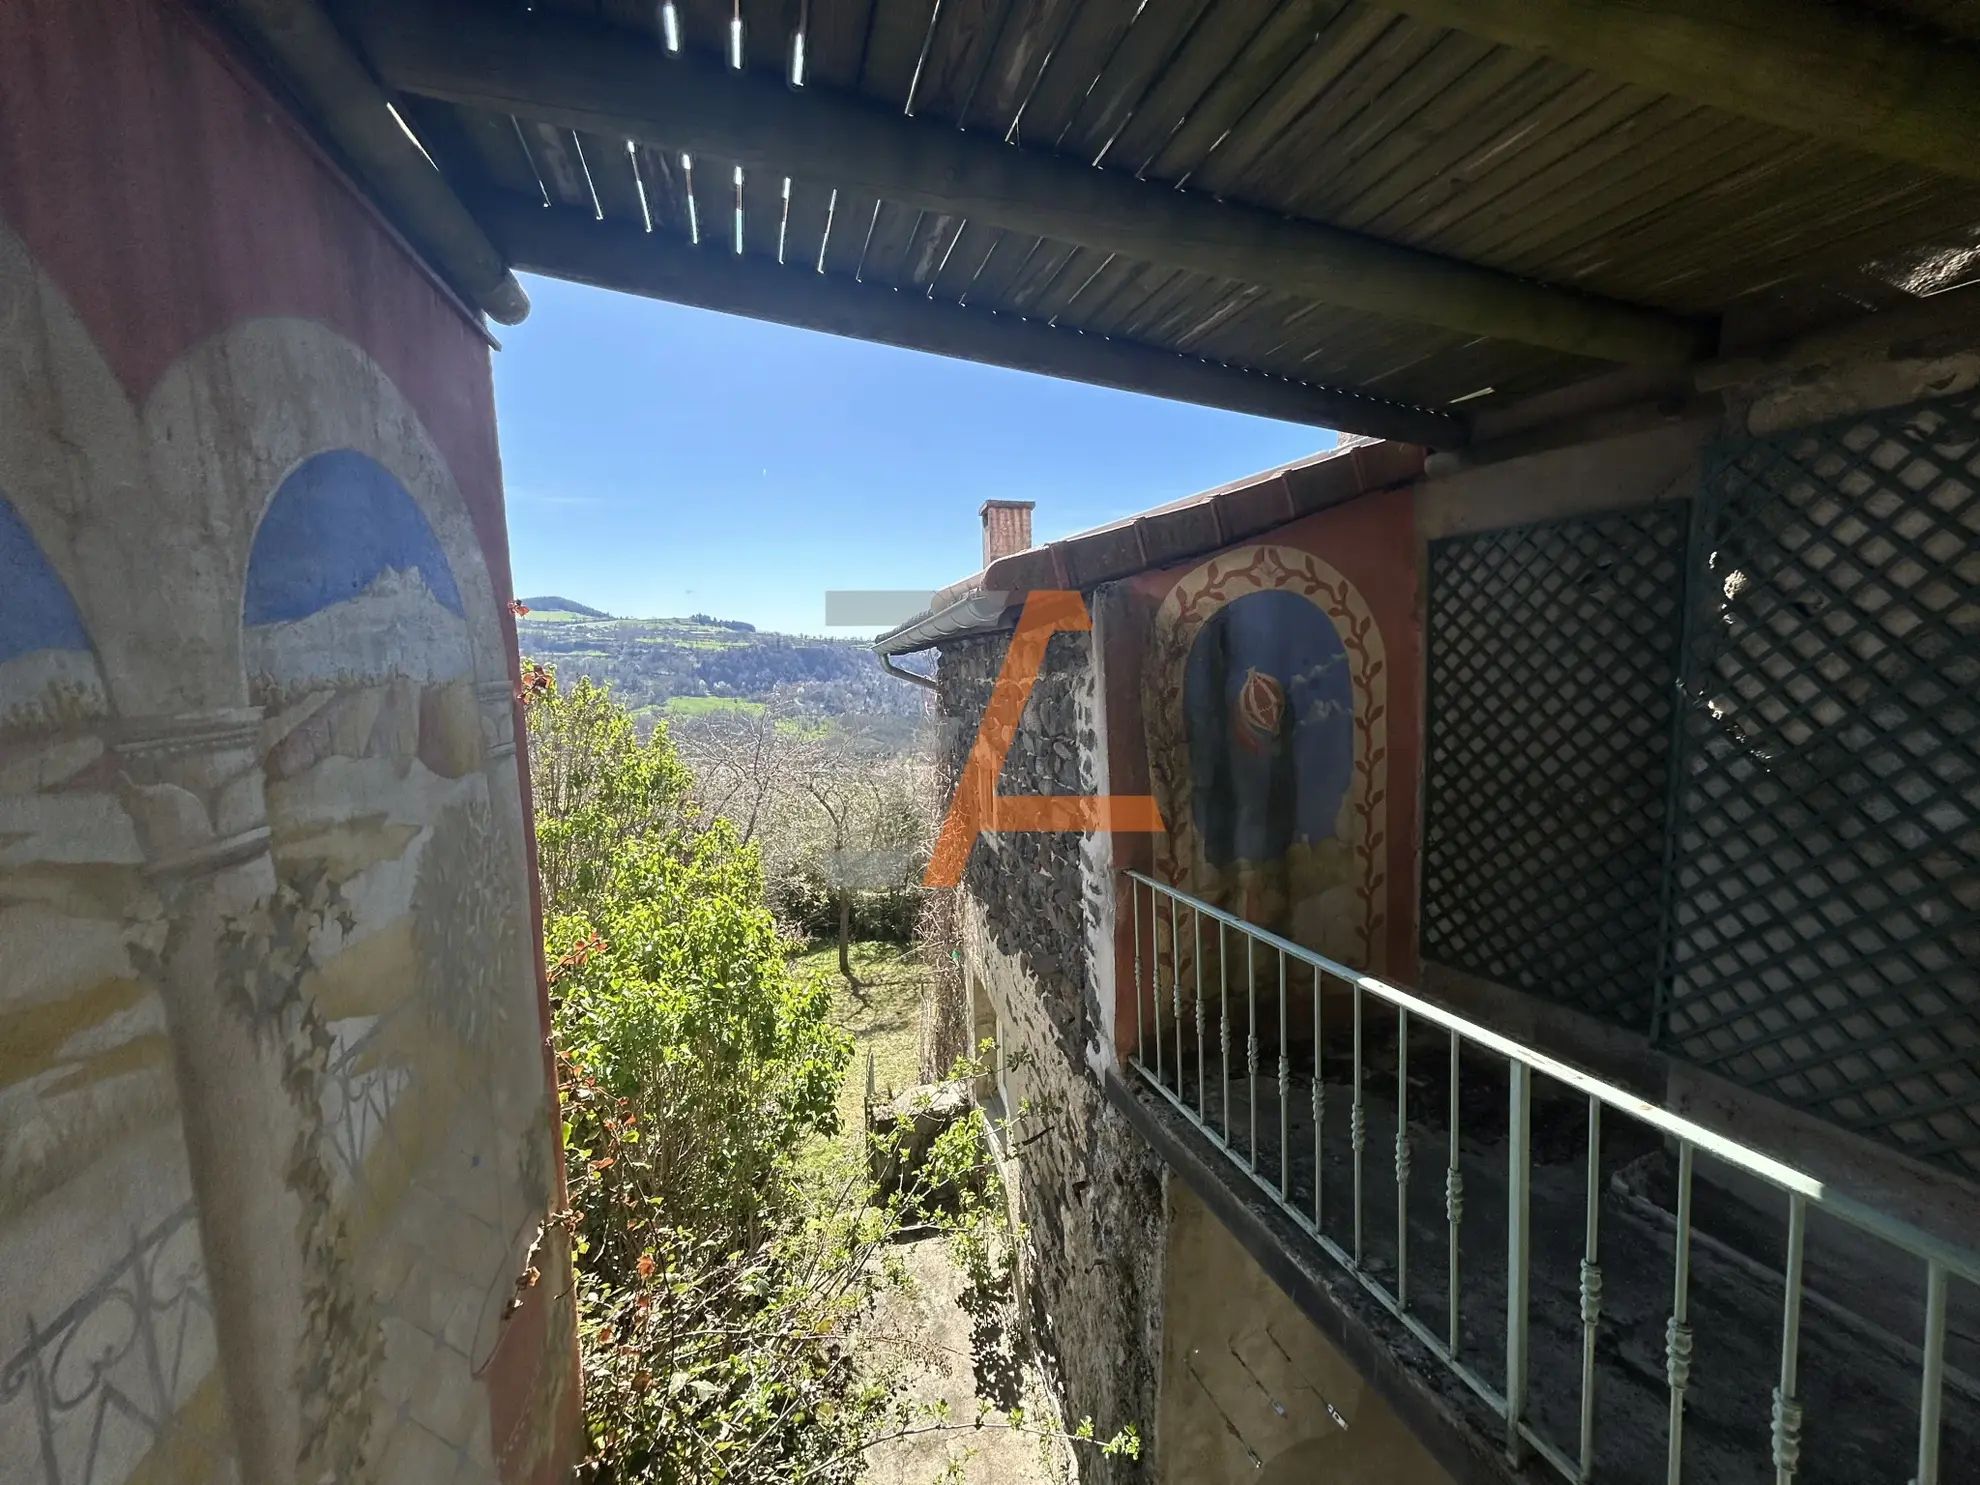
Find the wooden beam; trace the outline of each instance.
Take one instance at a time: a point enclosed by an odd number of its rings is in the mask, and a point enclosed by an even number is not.
[[[892,289],[736,254],[711,241],[699,246],[631,224],[594,221],[589,213],[544,207],[533,199],[504,197],[482,203],[480,216],[513,264],[524,270],[663,300],[834,334],[1265,417],[1441,448],[1462,446],[1467,432],[1460,417],[1229,367],[1129,341],[1105,338],[979,308],[967,308]]]
[[[313,0],[216,0],[215,8],[266,61],[378,197],[390,219],[426,252],[445,278],[501,324],[518,324],[528,315],[528,299],[482,231],[429,159],[389,110],[386,95]]]
[[[1430,22],[1518,48],[1546,53],[1574,66],[1808,135],[1971,180],[1980,179],[1980,49],[1945,38],[1934,38],[1860,4],[1788,0],[1398,0],[1393,8]]]
[[[1233,204],[881,109],[867,101],[672,56],[633,33],[606,29],[546,10],[455,10],[396,3],[367,11],[363,36],[387,83],[405,92],[722,159],[935,212],[1373,313],[1618,363],[1683,364],[1702,350],[1698,327],[1663,313],[1548,287],[1494,270]]]

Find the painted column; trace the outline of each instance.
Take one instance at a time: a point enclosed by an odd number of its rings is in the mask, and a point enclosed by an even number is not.
[[[296,1074],[294,1045],[278,1034],[283,967],[300,963],[300,949],[269,930],[275,884],[259,754],[260,707],[120,721],[112,738],[122,796],[138,832],[170,931],[153,970],[164,998],[238,1460],[245,1482],[279,1482],[294,1477],[299,1451],[299,1417],[294,1386],[302,1263],[296,1236],[300,1207],[286,1180],[299,1128],[286,1085]]]

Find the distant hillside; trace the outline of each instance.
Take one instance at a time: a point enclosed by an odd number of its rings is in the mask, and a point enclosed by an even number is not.
[[[535,612],[568,614],[593,619],[608,619],[613,616],[599,610],[559,596],[541,596],[520,599],[522,605]]]
[[[583,675],[610,687],[640,715],[685,721],[724,711],[775,705],[796,715],[852,719],[920,719],[925,715],[924,691],[886,674],[864,642],[783,635],[700,614],[685,618],[638,619],[610,618],[567,599],[523,599],[532,612],[517,621],[523,655],[556,668],[563,679]],[[863,728],[891,734],[897,727]]]

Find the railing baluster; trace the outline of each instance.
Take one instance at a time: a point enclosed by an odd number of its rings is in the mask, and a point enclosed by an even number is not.
[[[1218,928],[1220,1009],[1219,1029],[1222,1075],[1221,1112],[1224,1129],[1224,1143],[1229,1147],[1231,1136],[1231,1117],[1229,1091],[1230,1071],[1230,1028],[1228,998],[1228,956],[1226,946],[1225,924],[1220,918]]]
[[[1164,1078],[1164,1060],[1163,1041],[1160,1025],[1159,973],[1160,965],[1159,914],[1160,898],[1159,894],[1151,893],[1151,915],[1149,931],[1150,945],[1150,1003],[1154,1026],[1155,1066],[1156,1080],[1159,1086]]]
[[[1590,1481],[1593,1471],[1596,1337],[1604,1292],[1599,1260],[1601,1102],[1591,1097],[1588,1102],[1588,1142],[1584,1256],[1580,1268],[1580,1313],[1583,1336],[1580,1409],[1579,1480]]]
[[[1688,1293],[1694,1148],[1688,1140],[1680,1140],[1675,1245],[1673,1308],[1667,1327],[1667,1377],[1670,1393],[1666,1485],[1679,1485],[1682,1475],[1682,1454],[1684,1397],[1688,1384],[1693,1341],[1688,1319]]]
[[[1789,1205],[1780,1381],[1773,1395],[1771,1436],[1776,1485],[1791,1485],[1798,1470],[1803,1409],[1797,1396],[1798,1355],[1806,1217],[1806,1198],[1800,1193],[1790,1193]]]
[[[1172,975],[1172,1012],[1175,1025],[1176,1047],[1176,1084],[1178,1095],[1182,1094],[1185,1061],[1181,996],[1180,991],[1180,945],[1178,896],[1172,895],[1170,899],[1171,907]]]
[[[1949,1277],[1944,1266],[1936,1260],[1928,1260],[1926,1310],[1923,1352],[1917,1470],[1914,1485],[1939,1485],[1940,1431]]]
[[[1282,1198],[1290,1199],[1290,1068],[1288,1038],[1287,974],[1286,953],[1282,948],[1278,953],[1279,976],[1279,1042],[1278,1075],[1280,1126],[1281,1173],[1280,1188]]]
[[[1410,1166],[1410,1151],[1408,1135],[1408,1008],[1398,1007],[1398,1024],[1396,1130],[1394,1149],[1397,1239],[1396,1297],[1399,1308],[1407,1308],[1407,1189]]]
[[[1448,1293],[1447,1346],[1453,1361],[1459,1355],[1459,1232],[1462,1216],[1462,1184],[1459,1153],[1460,1077],[1460,1038],[1454,1029],[1450,1034],[1449,1068],[1448,1155],[1445,1196],[1448,1247],[1447,1280]]]
[[[1203,996],[1202,969],[1201,906],[1193,906],[1194,992],[1194,1005],[1198,1082],[1198,1117],[1207,1122],[1207,1088],[1204,1047],[1206,1023]]]
[[[1363,1152],[1365,1145],[1365,1120],[1362,1081],[1363,994],[1358,980],[1353,987],[1352,1090],[1350,1136],[1353,1165],[1353,1259],[1356,1270],[1361,1268],[1363,1259]]]
[[[1248,1166],[1255,1172],[1258,1167],[1257,1105],[1257,1085],[1260,1050],[1257,1031],[1255,963],[1256,936],[1247,933],[1247,997],[1248,1011],[1246,1055],[1249,1120]]]
[[[1515,1465],[1523,1461],[1525,1444],[1521,1432],[1528,1394],[1528,1313],[1531,1122],[1531,1069],[1515,1060],[1510,1065],[1509,1123],[1506,1372],[1507,1455]]]
[[[1139,906],[1140,884],[1130,877],[1130,913],[1133,931],[1133,980],[1137,1031],[1136,1062],[1146,1064],[1145,1026],[1142,1010],[1142,970],[1143,962]]]
[[[1320,1232],[1323,1212],[1322,1192],[1323,1174],[1323,1127],[1325,1104],[1322,1058],[1322,1016],[1323,976],[1317,963],[1313,968],[1313,1073],[1311,1091],[1311,1105],[1314,1134],[1314,1199],[1313,1216],[1315,1232]]]
[[[1666,1327],[1668,1426],[1666,1485],[1682,1485],[1685,1417],[1693,1354],[1689,1293],[1696,1157],[1700,1150],[1788,1194],[1789,1206],[1779,1382],[1772,1390],[1771,1453],[1775,1485],[1792,1485],[1799,1478],[1803,1409],[1796,1395],[1808,1212],[1813,1206],[1928,1264],[1915,1485],[1939,1485],[1950,1290],[1958,1278],[1980,1285],[1980,1254],[1831,1189],[1794,1169],[1428,1001],[1360,973],[1139,873],[1128,872],[1137,1022],[1134,1066],[1142,1078],[1299,1225],[1310,1220],[1291,1194],[1290,964],[1305,961],[1312,969],[1313,1194],[1309,1229],[1319,1250],[1345,1269],[1389,1315],[1439,1357],[1504,1419],[1506,1455],[1517,1468],[1536,1453],[1574,1485],[1588,1485],[1595,1473],[1596,1355],[1604,1304],[1601,1236],[1603,1107],[1608,1104],[1677,1143],[1673,1297]],[[1577,1458],[1532,1420],[1531,1351],[1534,1087],[1541,1074],[1588,1097],[1584,1241],[1579,1280],[1581,1380]],[[1510,1067],[1507,1193],[1506,1362],[1504,1392],[1461,1360],[1462,1070],[1466,1043],[1506,1059]],[[1447,1318],[1442,1338],[1409,1311],[1410,1029],[1424,1020],[1448,1033]],[[1369,1270],[1365,1244],[1367,1111],[1366,1002],[1371,995],[1397,1008],[1396,1101],[1397,1255],[1393,1287]],[[1353,1198],[1351,1252],[1325,1232],[1325,994],[1330,975],[1347,982],[1353,998],[1350,1130]],[[1256,954],[1260,944],[1278,953],[1280,1166],[1276,1183],[1262,1169],[1257,1107],[1261,1057]],[[1232,1038],[1227,927],[1245,934],[1249,1147],[1237,1148],[1230,1098]],[[1204,996],[1202,918],[1217,924],[1222,1135],[1207,1117],[1208,1006]],[[1193,1111],[1184,1095],[1187,1051],[1180,986],[1180,903],[1191,905],[1198,1098]],[[1171,899],[1171,1012],[1177,1016],[1176,1084],[1168,1085],[1160,1024],[1160,899]],[[1152,893],[1146,952],[1138,903],[1143,885]],[[1156,1067],[1145,1066],[1149,1006],[1155,1019]],[[1148,1007],[1141,1000],[1143,963],[1150,965]]]

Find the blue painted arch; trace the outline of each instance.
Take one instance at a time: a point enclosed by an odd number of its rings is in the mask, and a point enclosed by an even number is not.
[[[250,552],[243,616],[249,626],[295,621],[358,596],[384,572],[416,570],[438,603],[465,618],[462,598],[447,559],[424,514],[398,480],[375,459],[351,449],[337,449],[310,456],[283,480],[261,521]]]
[[[91,646],[73,599],[12,504],[0,496],[0,664],[41,650],[89,651]]]

